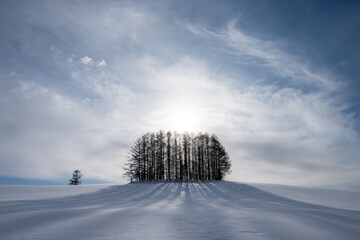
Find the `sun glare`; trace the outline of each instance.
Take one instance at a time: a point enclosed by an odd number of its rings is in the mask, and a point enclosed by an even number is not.
[[[171,129],[178,132],[184,132],[188,131],[189,132],[193,131],[197,131],[198,119],[195,113],[187,109],[183,108],[179,109],[176,109],[169,117],[168,121]]]

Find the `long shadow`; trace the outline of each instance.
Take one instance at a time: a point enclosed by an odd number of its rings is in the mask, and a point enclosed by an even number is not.
[[[319,231],[326,229],[327,233],[332,233],[333,238],[338,239],[357,239],[360,234],[360,211],[355,211],[332,208],[293,200],[278,196],[245,184],[226,182],[219,182],[206,184],[207,192],[217,199],[214,204],[221,203],[223,207],[233,210],[248,208],[265,213],[270,213],[271,216],[279,215],[287,219],[291,219],[299,223],[303,223],[310,224]]]
[[[175,236],[193,237],[202,238],[211,234],[214,238],[232,239],[230,234],[240,230],[234,230],[235,226],[231,222],[243,223],[248,222],[248,226],[243,226],[243,233],[250,234],[260,234],[256,227],[256,221],[263,222],[261,216],[247,217],[240,214],[253,210],[259,212],[280,215],[299,222],[313,223],[315,227],[327,229],[335,236],[348,239],[355,239],[354,236],[360,236],[360,211],[355,211],[338,209],[301,202],[275,195],[245,184],[219,181],[201,182],[165,182],[135,183],[110,187],[91,193],[53,199],[10,201],[0,202],[0,214],[4,220],[0,222],[0,233],[12,229],[16,226],[21,226],[23,230],[31,230],[34,224],[44,226],[76,219],[89,219],[93,228],[88,231],[89,236],[104,226],[97,223],[101,220],[109,219],[109,225],[120,221],[125,232],[129,229],[147,214],[151,216],[161,212],[162,216],[169,215],[168,224]],[[12,217],[20,213],[21,217]],[[86,223],[77,222],[78,226]]]

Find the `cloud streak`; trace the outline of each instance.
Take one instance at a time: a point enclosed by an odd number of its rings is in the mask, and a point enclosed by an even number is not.
[[[276,74],[281,77],[287,77],[297,85],[304,84],[310,85],[327,91],[337,90],[341,87],[341,83],[332,79],[330,75],[326,75],[318,73],[314,73],[307,65],[301,62],[280,49],[278,45],[274,42],[259,39],[248,35],[235,26],[238,24],[237,18],[229,21],[223,29],[216,31],[211,31],[205,28],[190,24],[186,24],[185,26],[188,30],[197,35],[205,38],[219,41],[218,45],[218,49],[227,53],[235,55],[241,61],[252,64],[264,66]],[[250,57],[244,59],[243,56]]]

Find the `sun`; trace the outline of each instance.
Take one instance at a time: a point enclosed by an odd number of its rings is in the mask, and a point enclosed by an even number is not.
[[[176,131],[180,133],[185,132],[189,132],[196,131],[198,126],[198,118],[195,112],[188,108],[183,107],[181,108],[177,108],[172,111],[168,118],[168,123],[171,130]]]

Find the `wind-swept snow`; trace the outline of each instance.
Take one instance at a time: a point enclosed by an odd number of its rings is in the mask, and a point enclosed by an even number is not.
[[[0,201],[21,200],[30,200],[50,198],[56,198],[74,195],[89,193],[95,192],[99,190],[110,186],[110,184],[96,184],[92,185],[63,186],[37,186],[15,185],[0,185]]]
[[[60,194],[56,196],[46,187],[49,196],[39,187],[28,187],[28,192],[32,190],[34,196],[41,196],[45,199],[21,200],[21,187],[15,199],[10,186],[0,186],[0,239],[357,239],[360,235],[360,212],[355,210],[347,210],[322,206],[289,199],[245,184],[230,182],[214,182],[201,183],[176,183],[172,182],[138,183],[113,186],[101,186],[96,191],[82,192],[81,187],[67,186],[72,189],[79,189],[79,194],[60,197],[62,191],[68,191],[65,187],[56,189]],[[24,193],[25,199],[29,199],[29,193]],[[13,197],[6,197],[7,193],[13,194]]]
[[[325,189],[306,188],[302,187],[289,186],[274,184],[249,184],[252,186],[279,196],[282,196],[294,200],[325,206],[336,208],[352,210],[356,210],[360,211],[360,192]]]

